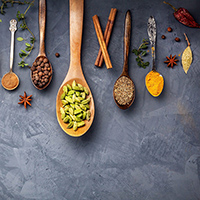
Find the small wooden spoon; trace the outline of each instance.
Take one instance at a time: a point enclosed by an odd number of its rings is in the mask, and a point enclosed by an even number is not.
[[[18,87],[19,83],[19,79],[17,75],[12,71],[14,56],[14,34],[17,29],[17,21],[14,19],[13,18],[10,22],[10,26],[9,30],[11,31],[11,40],[10,57],[10,71],[4,75],[1,81],[3,87],[8,90],[13,90]]]
[[[130,42],[131,30],[131,15],[129,9],[126,14],[125,20],[124,35],[124,62],[123,69],[122,73],[116,81],[114,85],[113,91],[113,95],[115,102],[120,109],[126,109],[130,107],[134,101],[135,97],[135,87],[134,83],[130,77],[128,71],[128,59]],[[124,95],[125,93],[124,98],[128,98],[130,100],[124,105],[120,104],[119,101],[116,96],[118,91],[117,90],[117,89],[122,90],[118,88],[121,86],[119,85],[123,86],[121,84],[122,78],[129,86],[127,87],[131,87],[129,89],[125,88],[122,88]]]
[[[148,20],[148,26],[147,30],[149,38],[149,40],[151,44],[151,50],[153,63],[152,70],[146,75],[145,80],[146,87],[148,91],[152,96],[157,97],[160,95],[163,89],[164,85],[164,79],[162,75],[156,71],[155,62],[155,55],[156,37],[156,23],[154,17],[150,16],[150,17]],[[153,90],[149,87],[153,87],[156,89],[154,90]]]
[[[48,58],[47,57],[45,51],[45,37],[46,19],[46,0],[39,0],[39,22],[40,40],[40,44],[39,53],[34,63],[38,61],[41,57],[43,61],[46,57],[47,60]],[[49,76],[48,81],[46,84],[41,87],[40,87],[33,82],[33,71],[31,71],[31,79],[33,84],[38,90],[42,90],[46,88],[50,83],[52,79],[52,68],[51,64],[48,59],[49,67],[50,69],[49,71],[51,75]]]
[[[82,36],[83,22],[84,0],[71,0],[69,1],[70,7],[70,64],[68,72],[64,80],[61,85],[57,94],[56,105],[56,109],[57,119],[62,129],[69,135],[74,137],[78,137],[83,135],[89,129],[92,124],[94,118],[95,110],[94,102],[92,94],[88,85],[84,77],[81,65],[81,50]],[[91,117],[89,121],[85,120],[85,124],[84,126],[79,128],[75,131],[72,129],[67,129],[67,124],[63,122],[61,118],[60,107],[62,107],[61,96],[63,92],[63,85],[70,84],[71,86],[74,79],[76,82],[81,84],[89,90],[89,96],[91,99],[90,103],[90,107]]]

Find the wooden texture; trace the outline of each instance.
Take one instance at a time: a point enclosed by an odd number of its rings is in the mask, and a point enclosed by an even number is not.
[[[115,83],[119,80],[118,79],[122,77],[122,76],[126,76],[127,77],[133,82],[134,88],[133,97],[130,103],[125,105],[120,105],[114,98],[115,102],[120,109],[126,109],[130,107],[134,101],[135,99],[135,85],[131,78],[130,78],[128,70],[128,64],[129,48],[130,44],[131,30],[131,14],[129,10],[128,10],[125,17],[124,34],[124,60],[123,69],[121,74]],[[113,97],[114,95],[114,88],[113,90]]]
[[[104,38],[106,45],[107,46],[108,46],[110,38],[112,31],[113,26],[114,24],[115,18],[117,11],[117,9],[115,8],[111,8],[111,9],[108,20],[104,34]],[[95,63],[95,66],[100,67],[102,66],[103,62],[103,57],[102,52],[100,47]]]
[[[82,38],[83,20],[84,4],[84,0],[71,0],[69,1],[70,7],[70,64],[68,72],[62,84],[61,85],[57,94],[56,105],[56,109],[57,119],[62,129],[69,135],[74,137],[78,137],[83,135],[89,129],[92,124],[94,118],[95,110],[94,102],[92,94],[90,89],[84,77],[81,65],[81,48]],[[81,127],[76,131],[73,130],[73,128],[69,129],[67,129],[67,124],[63,122],[61,118],[60,107],[62,107],[61,96],[63,92],[63,86],[67,84],[72,84],[73,80],[77,81],[76,82],[81,84],[89,90],[89,96],[91,99],[90,103],[90,107],[91,117],[89,121],[85,120],[85,126]]]
[[[113,68],[112,67],[112,66],[109,55],[107,49],[106,43],[105,43],[102,31],[100,25],[99,20],[97,15],[95,15],[92,17],[96,33],[99,43],[104,59],[107,69]]]

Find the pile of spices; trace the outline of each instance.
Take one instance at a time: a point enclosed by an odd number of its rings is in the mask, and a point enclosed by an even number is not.
[[[33,64],[31,68],[32,74],[32,80],[36,86],[40,87],[41,88],[45,86],[49,81],[49,80],[52,75],[51,69],[49,61],[45,56],[45,58],[41,57],[39,57]]]
[[[119,78],[116,82],[114,86],[113,94],[115,99],[119,105],[129,105],[131,102],[133,98],[135,90],[134,92],[134,85],[131,79],[125,76],[123,76]]]
[[[179,8],[178,9],[171,5],[170,3],[163,1],[163,3],[170,5],[174,10],[175,12],[173,14],[174,16],[178,21],[186,26],[190,27],[199,28],[200,28],[200,26],[194,19],[187,9],[181,7]]]
[[[91,115],[89,103],[90,103],[90,97],[86,97],[89,95],[89,91],[85,86],[84,88],[81,84],[77,84],[75,80],[72,83],[72,85],[68,84],[64,86],[63,87],[63,92],[60,98],[61,98],[62,104],[63,105],[60,109],[61,119],[62,119],[64,123],[68,123],[67,129],[68,128],[72,128],[72,126],[74,131],[75,131],[80,127],[84,126],[85,124],[84,120],[85,120],[89,121]]]
[[[156,97],[162,92],[164,84],[164,80],[162,76],[163,75],[161,75],[157,72],[152,70],[152,71],[148,73],[148,77],[147,75],[145,79],[146,84],[146,88],[147,87],[149,92],[152,96]]]
[[[2,85],[5,89],[10,90],[15,89],[19,84],[19,80],[17,76],[12,72],[8,72],[10,73],[5,74],[2,79],[2,81],[1,79]]]

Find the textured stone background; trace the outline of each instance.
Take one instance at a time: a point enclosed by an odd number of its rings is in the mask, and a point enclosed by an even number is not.
[[[17,64],[20,60],[18,53],[25,43],[16,41],[15,46],[15,53],[14,70],[20,78],[20,85],[15,91],[9,92],[0,87],[0,199],[5,200],[10,199],[21,200],[30,199],[87,200],[92,199],[101,200],[200,200],[200,106],[199,102],[200,90],[200,69],[199,65],[200,45],[200,30],[186,27],[175,20],[173,16],[173,10],[159,0],[131,0],[85,0],[85,7],[82,52],[82,65],[85,76],[93,93],[96,109],[95,119],[91,128],[85,135],[79,138],[73,138],[65,134],[59,126],[56,117],[56,97],[58,89],[68,71],[69,61],[69,2],[64,0],[49,0],[47,6],[46,49],[47,55],[54,68],[54,76],[50,85],[45,91],[37,91],[31,83],[29,69],[17,67]],[[123,39],[124,15],[129,8],[132,14],[132,25],[131,48],[139,46],[143,38],[147,38],[146,26],[148,18],[151,14],[156,18],[158,31],[156,67],[158,71],[165,77],[165,86],[162,95],[158,98],[153,98],[147,91],[144,84],[144,79],[150,68],[143,69],[136,66],[135,57],[131,52],[129,61],[130,75],[136,86],[136,98],[134,104],[126,111],[121,110],[115,105],[112,94],[113,86],[117,78],[121,74],[123,62]],[[108,50],[114,69],[96,68],[94,64],[99,47],[93,25],[92,16],[97,13],[104,31],[111,7],[116,7],[118,11]],[[17,10],[24,11],[26,6],[16,6],[6,10],[5,16],[1,16],[0,31],[0,78],[9,70],[10,35],[9,29],[9,20],[15,18]],[[184,31],[188,35],[193,53],[193,62],[187,76],[184,72],[180,63],[172,69],[167,67],[164,63],[166,56],[179,54],[188,46],[183,35]],[[37,39],[35,48],[27,62],[31,64],[38,54],[39,42],[38,19],[38,1],[27,14],[27,22]],[[200,24],[199,10],[200,6],[200,0],[169,0],[176,7],[186,7]],[[32,106],[26,110],[21,106],[17,104],[19,97],[25,90],[28,95],[33,94]],[[15,36],[28,38],[29,34],[25,31],[18,30]],[[169,25],[174,29],[172,33],[165,32]],[[173,40],[177,36],[181,38],[181,42],[177,43]],[[60,53],[60,58],[54,57],[56,52]],[[150,61],[152,56],[148,55],[145,59]],[[162,34],[166,35],[166,40],[161,39]]]

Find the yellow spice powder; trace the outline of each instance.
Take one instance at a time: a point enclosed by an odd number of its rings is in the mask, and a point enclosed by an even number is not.
[[[159,96],[163,89],[164,84],[164,80],[162,76],[162,74],[161,76],[158,72],[154,71],[152,71],[148,73],[145,79],[146,85],[146,86],[148,90],[151,95],[156,97]]]

